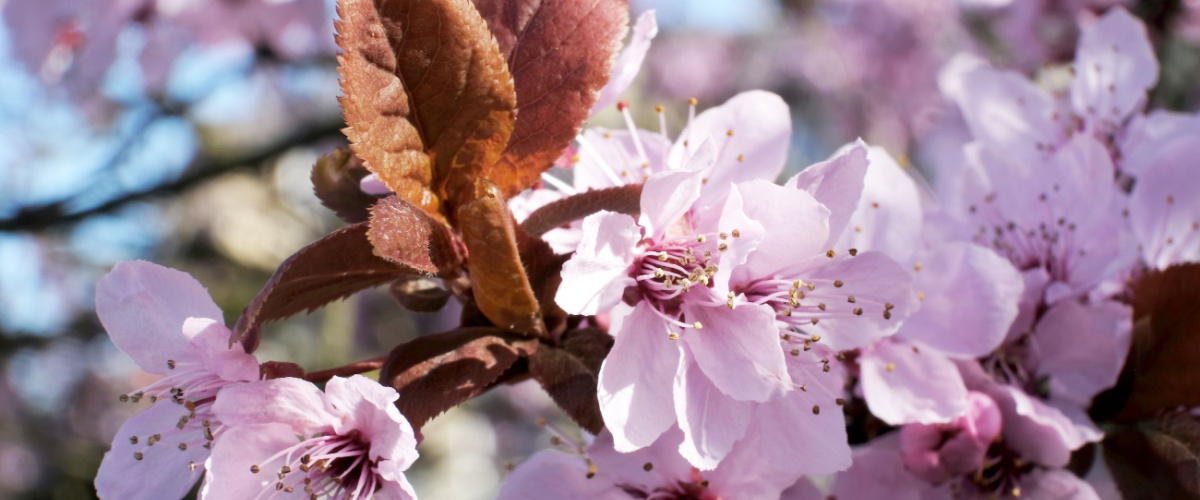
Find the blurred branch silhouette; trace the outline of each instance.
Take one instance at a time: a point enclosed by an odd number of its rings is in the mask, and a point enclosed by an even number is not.
[[[133,202],[162,196],[182,193],[208,180],[242,167],[258,167],[270,159],[294,147],[325,139],[342,137],[341,130],[344,124],[340,119],[308,123],[292,133],[273,143],[265,145],[248,154],[236,157],[218,159],[201,155],[194,159],[182,175],[177,179],[144,189],[131,191],[91,207],[78,210],[70,209],[74,199],[67,199],[47,204],[22,208],[13,217],[0,219],[0,232],[30,231],[35,232],[79,221],[94,215],[110,212]],[[120,161],[122,153],[118,152],[114,157],[114,162]],[[153,123],[153,116],[146,124]]]

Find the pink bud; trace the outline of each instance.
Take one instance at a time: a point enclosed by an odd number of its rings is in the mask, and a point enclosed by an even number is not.
[[[903,426],[900,431],[900,443],[906,467],[915,475],[926,481],[936,484],[954,476],[965,474],[980,468],[990,445],[1000,432],[1002,419],[999,409],[993,400],[984,394],[972,391],[968,393],[966,413],[950,422],[943,424],[913,424]]]

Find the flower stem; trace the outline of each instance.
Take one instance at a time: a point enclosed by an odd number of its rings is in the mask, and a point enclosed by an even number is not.
[[[376,358],[349,364],[342,366],[319,371],[311,372],[305,375],[305,380],[312,382],[325,382],[335,376],[347,376],[364,373],[380,369],[386,360],[387,356],[382,356]]]

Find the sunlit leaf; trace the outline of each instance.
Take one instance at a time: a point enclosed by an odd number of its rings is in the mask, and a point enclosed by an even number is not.
[[[536,340],[493,328],[477,328],[458,328],[451,331],[418,338],[395,347],[380,372],[380,382],[396,389],[400,395],[397,406],[415,428],[419,428],[430,419],[463,402],[484,392],[517,360],[536,352],[538,345]]]
[[[457,239],[445,224],[435,219],[420,208],[397,196],[391,196],[375,204],[371,209],[368,236],[377,254],[395,262],[431,274],[457,267],[461,262]]]
[[[505,62],[483,19],[468,0],[342,0],[338,1],[337,42],[344,51],[338,58],[344,96],[341,100],[347,125],[346,133],[356,154],[398,195],[434,215],[442,212],[441,204],[463,188],[471,189],[473,178],[487,174],[507,144],[514,127],[516,96]]]
[[[629,8],[626,0],[473,0],[495,35],[515,82],[519,117],[507,148],[489,178],[500,187],[506,197],[511,197],[531,185],[562,154],[587,118],[600,90],[607,82],[628,23]]]
[[[518,332],[542,332],[542,327],[538,303],[520,259],[515,224],[504,199],[497,188],[483,179],[477,185],[476,199],[460,207],[457,218],[468,253],[471,283],[475,300],[483,314],[499,327]]]

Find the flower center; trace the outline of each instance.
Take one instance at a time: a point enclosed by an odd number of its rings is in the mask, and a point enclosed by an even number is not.
[[[369,459],[369,445],[356,430],[343,435],[319,435],[306,439],[295,445],[282,451],[262,462],[263,465],[252,465],[250,472],[256,474],[275,474],[277,481],[264,482],[263,490],[255,498],[270,498],[279,493],[290,493],[301,491],[311,500],[322,498],[353,500],[368,498],[383,485],[376,469],[376,463]]]
[[[658,315],[675,327],[700,329],[703,325],[698,322],[690,324],[680,320],[681,313],[680,306],[684,299],[720,303],[725,301],[711,292],[714,276],[720,270],[716,264],[717,255],[727,250],[741,234],[736,229],[728,233],[706,233],[672,237],[651,246],[639,255],[633,268],[632,276],[637,282],[636,289],[627,290],[627,302],[646,301]],[[672,331],[669,335],[674,339],[679,335]]]

